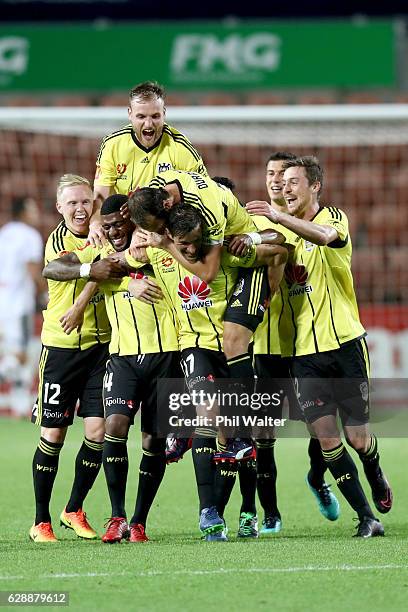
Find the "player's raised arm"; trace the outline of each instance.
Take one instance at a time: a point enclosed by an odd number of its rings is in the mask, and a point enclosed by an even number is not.
[[[311,221],[297,218],[287,213],[275,211],[274,210],[276,219],[275,222],[284,226],[306,240],[320,246],[326,246],[338,239],[339,237],[338,231],[332,226],[313,223]]]

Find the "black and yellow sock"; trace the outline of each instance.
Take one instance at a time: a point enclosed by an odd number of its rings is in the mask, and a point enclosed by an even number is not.
[[[246,512],[256,514],[256,506],[255,501],[257,485],[257,479],[256,462],[252,460],[238,462],[238,466],[239,482],[242,499],[240,512]]]
[[[32,468],[36,510],[35,523],[48,522],[51,520],[49,509],[49,505],[54,482],[58,469],[59,455],[62,448],[63,444],[50,442],[41,436],[33,458]]]
[[[66,507],[66,512],[76,512],[81,509],[85,498],[92,487],[99,472],[102,464],[103,442],[97,442],[89,440],[85,437],[82,445],[77,455],[75,465],[75,476],[70,498]]]
[[[254,391],[255,380],[254,376],[253,359],[250,353],[245,353],[229,359],[227,362],[230,374],[231,382],[228,388],[230,393],[246,394],[250,397]],[[231,405],[230,411],[232,415],[243,415],[250,414],[250,403],[246,403],[244,408],[239,400],[235,405]],[[238,431],[234,432],[236,437],[245,438],[250,438],[252,433],[250,426],[244,426],[242,419]]]
[[[360,519],[365,516],[374,518],[373,514],[359,480],[358,473],[356,465],[342,443],[338,447],[328,450],[323,450],[322,453],[330,471],[335,479],[339,489],[350,505],[357,513]]]
[[[166,467],[166,459],[165,450],[156,454],[142,448],[143,453],[139,469],[139,476],[137,496],[134,514],[130,522],[132,524],[139,524],[146,525],[147,517],[152,504],[154,500],[164,475]]]
[[[363,465],[364,471],[367,479],[369,483],[373,482],[373,486],[377,484],[377,479],[379,467],[379,460],[380,458],[378,450],[378,444],[376,436],[372,434],[369,447],[366,452],[361,452],[357,451],[360,459]]]
[[[308,475],[308,480],[311,486],[318,490],[322,488],[324,481],[324,475],[327,469],[327,465],[324,459],[319,440],[316,438],[310,437],[308,448],[308,453],[310,460],[310,469]]]
[[[256,457],[257,475],[257,489],[260,502],[266,516],[276,516],[280,518],[280,513],[278,509],[277,502],[276,482],[277,478],[277,470],[274,455],[274,447],[276,442],[275,438],[270,440],[257,440],[256,445],[257,453]]]
[[[127,438],[119,438],[105,433],[105,438],[103,450],[103,464],[108,490],[112,508],[112,517],[121,517],[126,518],[125,503],[125,499],[128,470]]]
[[[212,459],[216,449],[216,432],[211,430],[197,429],[192,444],[192,453],[199,500],[199,505],[200,513],[203,508],[207,508],[216,505],[215,486],[215,465]]]
[[[217,511],[220,516],[223,517],[226,505],[227,505],[236,480],[237,472],[237,464],[228,462],[220,462],[216,464],[215,484],[216,502]]]

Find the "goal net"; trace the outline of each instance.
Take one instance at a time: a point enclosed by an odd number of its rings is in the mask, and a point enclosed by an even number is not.
[[[167,121],[187,135],[202,155],[211,175],[228,176],[235,182],[237,193],[242,201],[266,198],[265,167],[268,156],[276,150],[290,151],[297,154],[315,154],[320,160],[326,172],[321,202],[338,206],[348,214],[353,244],[353,270],[362,319],[368,328],[374,372],[386,376],[408,376],[408,207],[406,202],[408,190],[408,105],[391,105],[376,105],[203,107],[175,107],[168,110]],[[5,222],[12,197],[30,194],[38,199],[43,211],[42,229],[45,236],[56,223],[55,187],[59,176],[68,171],[93,178],[95,169],[95,161],[102,137],[127,123],[126,109],[105,107],[73,108],[47,108],[0,108],[0,223]]]

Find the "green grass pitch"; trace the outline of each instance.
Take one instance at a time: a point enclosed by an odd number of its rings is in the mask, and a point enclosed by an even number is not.
[[[382,518],[387,536],[366,541],[352,538],[355,528],[352,512],[339,495],[342,513],[338,521],[331,524],[319,514],[315,501],[304,482],[307,465],[307,439],[281,439],[276,446],[279,503],[283,521],[283,530],[279,535],[250,541],[236,541],[239,507],[239,495],[237,485],[226,513],[230,539],[228,543],[201,543],[198,528],[197,498],[190,452],[180,463],[169,466],[149,519],[147,532],[152,541],[142,544],[103,545],[100,541],[88,542],[78,540],[73,533],[59,527],[59,514],[67,500],[72,481],[74,459],[82,439],[82,425],[79,419],[69,432],[62,454],[51,506],[55,534],[61,539],[58,544],[36,545],[29,540],[28,532],[33,520],[33,497],[31,477],[31,463],[39,432],[31,423],[2,419],[0,425],[1,486],[0,559],[0,590],[68,591],[70,595],[70,610],[104,611],[117,610],[169,611],[234,610],[341,611],[408,610],[408,498],[407,483],[408,445],[406,439],[380,439],[381,462],[394,488],[394,509]],[[108,498],[102,471],[87,500],[85,509],[93,526],[102,534],[104,523],[109,514]],[[131,430],[129,446],[130,467],[127,496],[128,515],[132,514],[136,490],[139,455],[139,435],[136,427]]]

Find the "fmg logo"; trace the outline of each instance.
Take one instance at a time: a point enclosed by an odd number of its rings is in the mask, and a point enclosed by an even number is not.
[[[280,67],[281,55],[281,38],[269,32],[258,31],[249,34],[233,33],[226,35],[217,35],[213,33],[199,33],[183,34],[176,37],[173,44],[170,62],[171,73],[175,81],[190,81],[206,79],[213,81],[222,79],[229,81],[249,80],[253,82],[263,81],[266,74],[276,71]]]

